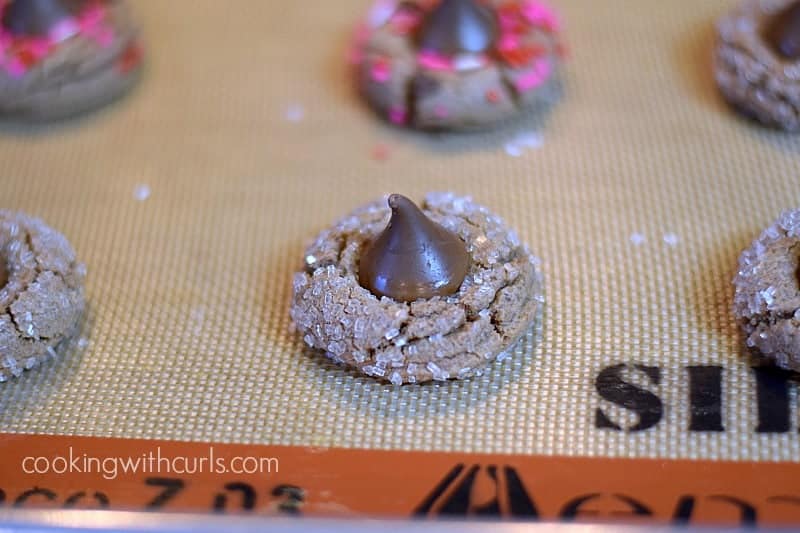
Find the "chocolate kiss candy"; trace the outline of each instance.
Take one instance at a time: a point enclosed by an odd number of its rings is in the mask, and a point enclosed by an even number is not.
[[[452,56],[462,53],[480,53],[490,49],[493,45],[497,35],[497,23],[494,15],[490,8],[481,4],[480,0],[442,0],[427,16],[418,37],[419,48],[424,51],[428,51],[447,56]]]
[[[795,1],[789,5],[786,9],[777,14],[769,24],[766,34],[767,40],[776,52],[783,57],[790,60],[795,60],[800,59],[800,1]]]
[[[359,267],[359,282],[374,294],[405,302],[453,294],[459,289],[470,268],[471,260],[464,243],[457,235],[431,220],[410,200],[402,195],[394,194],[389,197],[388,203],[392,210],[392,216],[387,226],[380,235],[363,250]]]
[[[13,0],[5,9],[2,22],[4,27],[10,32],[15,35],[42,36],[47,35],[56,24],[78,12],[85,3],[85,0]]]
[[[7,265],[4,260],[0,259],[0,288],[3,288],[8,282],[8,269]]]

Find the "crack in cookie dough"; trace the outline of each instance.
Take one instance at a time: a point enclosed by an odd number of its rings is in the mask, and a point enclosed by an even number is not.
[[[357,79],[358,87],[368,102],[379,114],[395,124],[434,130],[468,130],[484,128],[525,111],[554,103],[558,96],[562,47],[558,35],[559,23],[554,12],[537,0],[489,0],[485,3],[495,14],[500,34],[491,49],[481,53],[462,53],[450,58],[418,49],[416,35],[431,4],[426,2],[388,2],[384,0],[378,6],[389,16],[373,17],[359,29],[356,45]]]
[[[0,262],[5,268],[6,279],[0,285],[0,382],[20,376],[24,370],[32,369],[50,357],[55,357],[60,349],[76,332],[84,309],[83,283],[86,268],[78,262],[74,252],[65,238],[39,220],[17,213],[0,210]]]
[[[771,19],[796,0],[744,0],[735,10],[720,19],[717,25],[717,40],[714,53],[714,76],[722,94],[732,105],[745,114],[767,125],[794,132],[800,132],[800,60],[793,60],[780,56],[764,36]]]
[[[138,28],[133,19],[126,0],[109,0],[101,3],[90,3],[81,16],[71,22],[77,26],[75,33],[65,38],[33,39],[17,38],[21,41],[13,46],[2,44],[15,38],[4,34],[0,40],[0,51],[4,53],[0,59],[0,112],[9,115],[42,120],[60,118],[90,110],[118,98],[137,83],[141,69],[141,49],[138,40]],[[24,54],[24,61],[16,57],[15,53]]]
[[[0,287],[4,287],[7,283],[9,278],[8,277],[8,269],[6,260],[0,256]]]
[[[472,263],[468,274],[457,293],[447,297],[437,297],[404,303],[385,297],[379,298],[358,284],[358,266],[361,249],[384,229],[391,215],[385,200],[377,201],[354,211],[320,234],[306,252],[305,269],[294,276],[291,316],[309,347],[323,350],[330,359],[354,368],[365,374],[397,384],[463,378],[481,374],[484,366],[503,355],[531,326],[544,300],[538,262],[499,218],[469,199],[448,194],[429,194],[421,207],[429,218],[456,234],[467,244]]]
[[[772,361],[780,367],[800,372],[800,209],[783,214],[775,224],[766,229],[750,248],[740,256],[739,271],[735,279],[734,313],[746,337],[747,346],[763,357]]]

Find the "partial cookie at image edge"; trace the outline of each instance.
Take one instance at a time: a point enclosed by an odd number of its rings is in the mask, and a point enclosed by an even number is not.
[[[774,224],[768,227],[740,257],[738,272],[733,282],[735,288],[733,312],[746,338],[746,344],[753,354],[765,361],[771,362],[784,369],[800,371],[800,209],[785,212]]]
[[[716,40],[713,53],[713,74],[720,92],[727,102],[740,113],[767,126],[790,132],[800,132],[800,58],[792,60],[781,56],[768,41],[766,34],[771,21],[796,0],[778,0],[770,3],[760,0],[740,0],[739,5],[719,19],[716,26]]]
[[[84,290],[85,266],[78,262],[74,251],[65,237],[39,220],[20,213],[0,209],[0,259],[3,263],[7,278],[0,289],[0,382],[5,382],[14,377],[20,377],[25,370],[31,370],[49,359],[55,358],[77,333],[85,309]]]

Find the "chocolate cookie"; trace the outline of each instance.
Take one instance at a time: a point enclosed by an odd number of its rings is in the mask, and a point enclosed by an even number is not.
[[[20,376],[24,370],[32,369],[49,357],[55,357],[60,349],[77,331],[84,307],[83,282],[86,268],[77,262],[74,252],[65,238],[39,220],[30,218],[22,214],[0,210],[0,382]]]
[[[369,104],[382,116],[394,123],[423,129],[456,130],[480,129],[517,115],[520,111],[551,103],[558,96],[558,76],[561,48],[558,36],[558,22],[554,12],[537,0],[473,0],[403,1],[379,0],[367,21],[359,30],[356,46],[357,83]]]
[[[138,33],[125,0],[10,0],[0,7],[0,114],[37,120],[57,119],[90,110],[117,98],[133,86],[138,79],[142,64]]]
[[[744,252],[739,261],[739,271],[734,281],[735,288],[734,313],[746,336],[748,346],[757,354],[772,361],[780,367],[800,372],[800,209],[784,213],[776,223],[765,230],[749,249]]]
[[[419,210],[410,200],[398,195],[377,201],[358,209],[321,233],[306,251],[304,271],[295,274],[291,312],[296,327],[308,345],[324,351],[328,357],[368,375],[398,384],[463,378],[481,374],[484,366],[503,355],[530,328],[543,302],[541,274],[536,260],[499,218],[470,199],[447,194],[428,194]]]
[[[793,132],[800,132],[800,0],[744,0],[735,10],[721,19],[717,26],[717,40],[714,55],[714,75],[723,96],[736,108],[746,115],[770,126]]]

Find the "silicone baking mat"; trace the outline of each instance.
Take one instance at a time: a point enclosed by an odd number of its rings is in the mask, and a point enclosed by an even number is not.
[[[370,4],[364,0],[278,2],[193,0],[138,0],[134,5],[142,22],[148,65],[143,83],[128,99],[102,112],[48,129],[4,124],[0,141],[0,205],[38,215],[67,235],[88,267],[87,294],[90,306],[83,349],[0,387],[1,432],[367,450],[470,453],[601,458],[782,462],[789,469],[800,459],[794,385],[782,375],[752,371],[730,312],[737,255],[781,210],[800,205],[800,138],[758,128],[730,112],[718,96],[709,70],[714,20],[734,4],[730,1],[562,0],[553,3],[560,10],[570,51],[562,101],[544,116],[491,134],[429,135],[399,131],[376,120],[355,95],[345,63],[352,29]],[[288,309],[292,275],[301,263],[305,243],[338,216],[385,193],[400,192],[416,198],[433,189],[466,194],[500,214],[543,261],[547,302],[542,322],[516,349],[512,357],[475,380],[398,388],[353,375],[311,353],[291,330]]]

